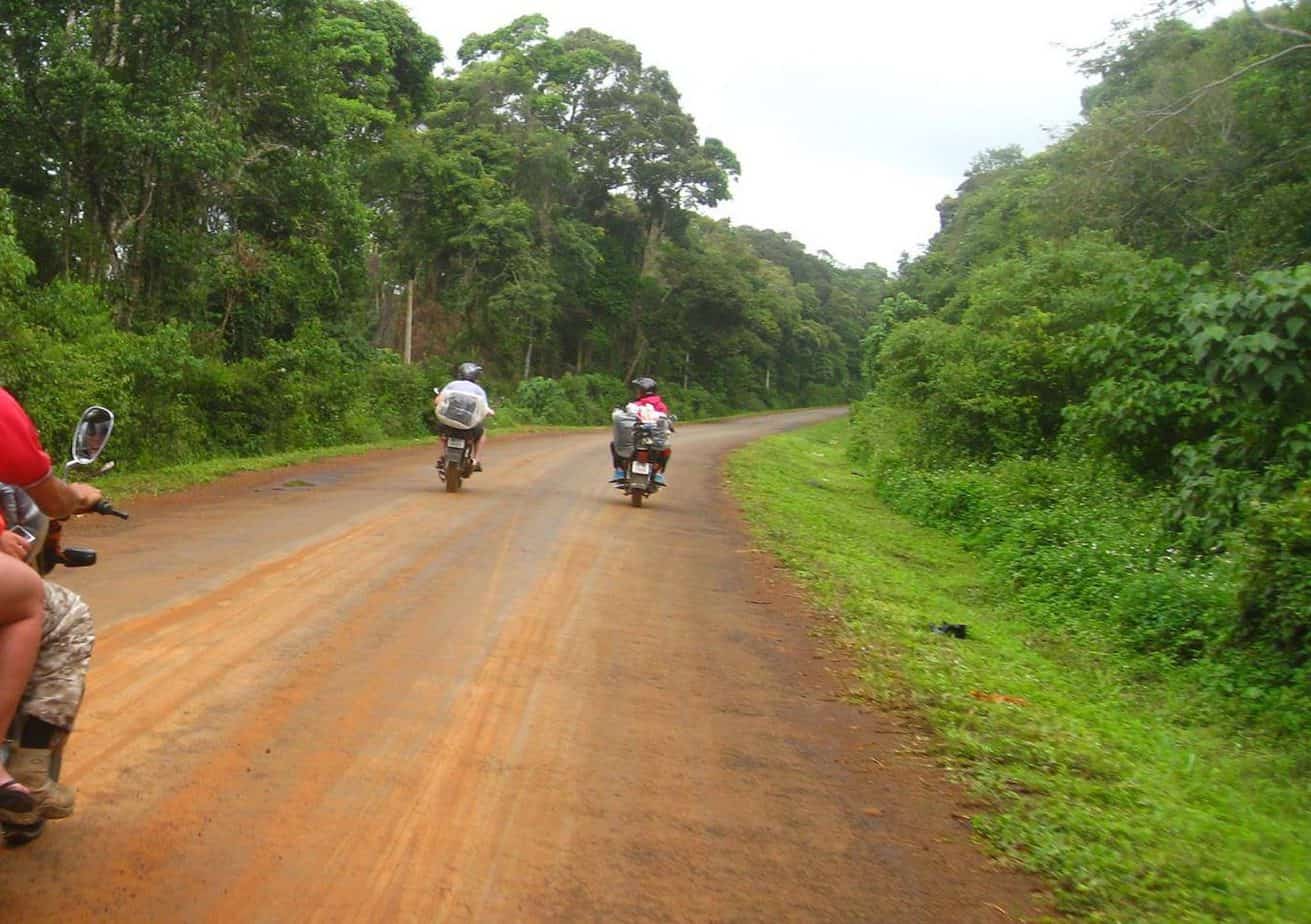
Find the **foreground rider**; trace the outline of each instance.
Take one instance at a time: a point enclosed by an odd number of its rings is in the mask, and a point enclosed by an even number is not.
[[[632,404],[649,407],[661,415],[668,416],[670,411],[658,393],[657,381],[647,375],[631,380],[636,396]],[[611,482],[623,482],[626,476],[624,462],[618,454],[613,441],[610,446],[614,471]],[[658,468],[652,480],[658,485],[665,486],[664,472],[667,468],[672,451],[666,447],[657,459]]]
[[[488,398],[485,391],[478,383],[483,370],[479,364],[472,362],[466,362],[459,365],[456,371],[456,378],[437,391],[434,400],[434,410],[439,412],[443,406],[443,397],[453,392],[472,395],[479,400],[480,407],[484,409],[487,416],[494,416],[495,412],[489,405]],[[473,455],[473,466],[475,471],[482,471],[481,461],[483,445],[485,441],[485,428],[480,417],[470,428],[458,428],[438,419],[439,431],[442,437],[442,457],[437,461],[438,469],[442,467],[446,449],[446,439],[450,436],[461,436],[474,440]]]
[[[36,572],[24,562],[30,550],[27,542],[7,529],[0,536],[0,734],[9,727],[28,682],[42,641],[47,588]],[[61,518],[91,509],[101,498],[101,492],[88,485],[67,483],[54,476],[49,456],[44,451],[34,424],[16,400],[5,390],[0,388],[0,481],[23,488],[48,517]],[[0,821],[32,825],[38,818],[71,812],[71,794],[47,778],[48,759],[43,769],[20,755],[21,767],[0,768]]]

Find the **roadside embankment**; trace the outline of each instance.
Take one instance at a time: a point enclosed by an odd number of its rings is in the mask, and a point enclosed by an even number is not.
[[[1055,882],[1062,910],[1098,921],[1305,921],[1311,897],[1311,797],[1294,755],[1256,734],[1242,734],[1226,723],[1200,719],[1182,690],[1123,656],[1110,639],[1046,631],[1021,615],[1012,590],[954,539],[896,515],[875,496],[867,476],[852,471],[845,450],[848,424],[837,422],[760,441],[731,457],[728,476],[759,542],[795,572],[818,604],[840,617],[841,636],[859,661],[851,695],[913,709],[936,731],[938,756],[988,807],[972,817],[973,828],[997,851]],[[967,626],[963,640],[929,628],[943,623]]]

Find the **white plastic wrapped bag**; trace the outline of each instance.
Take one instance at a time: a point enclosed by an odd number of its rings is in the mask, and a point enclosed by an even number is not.
[[[480,395],[469,392],[448,389],[442,391],[435,410],[436,419],[441,423],[454,428],[468,430],[479,426],[488,414],[488,406],[486,400]]]

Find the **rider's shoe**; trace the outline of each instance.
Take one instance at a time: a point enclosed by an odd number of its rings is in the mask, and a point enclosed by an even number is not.
[[[476,472],[482,472],[483,468],[480,461],[474,460],[472,471]]]
[[[18,747],[13,749],[7,765],[14,778],[28,788],[36,805],[36,812],[41,818],[52,819],[66,818],[74,813],[75,790],[49,778],[52,750],[44,748],[30,748]]]
[[[668,485],[662,473],[658,472],[654,474],[653,479],[654,484],[662,487]]]
[[[626,480],[626,471],[622,468],[615,468],[611,479],[609,480],[613,483],[619,483]]]
[[[40,820],[35,800],[31,793],[20,787],[21,781],[14,779],[0,785],[0,822],[12,825],[36,825]]]

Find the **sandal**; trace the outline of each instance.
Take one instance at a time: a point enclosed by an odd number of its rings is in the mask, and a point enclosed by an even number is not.
[[[0,785],[0,822],[25,825],[34,824],[38,819],[35,800],[23,785],[14,779],[10,780]]]

